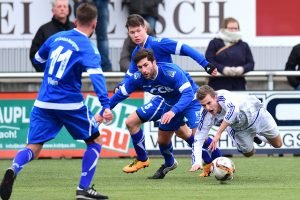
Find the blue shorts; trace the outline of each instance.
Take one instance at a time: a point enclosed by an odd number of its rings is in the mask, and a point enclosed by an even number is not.
[[[32,144],[43,143],[55,138],[56,136],[63,126],[67,129],[71,136],[76,140],[86,140],[92,137],[96,137],[99,133],[98,126],[96,121],[93,115],[88,108],[84,105],[83,107],[77,110],[62,110],[46,109],[35,107],[33,109],[30,116],[30,125],[28,133],[28,144]]]
[[[172,119],[169,124],[160,124],[159,127],[161,130],[166,131],[176,131],[178,130],[180,126],[184,125],[185,123],[189,126],[188,127],[192,129],[197,127],[200,120],[200,113],[201,105],[198,100],[194,100],[181,112],[176,114]],[[165,106],[163,113],[165,113],[169,111],[172,107],[170,106]]]
[[[141,120],[142,122],[153,121],[155,122],[161,118],[163,112],[163,108],[165,107],[164,99],[160,96],[154,96],[149,102],[136,110],[137,114]]]

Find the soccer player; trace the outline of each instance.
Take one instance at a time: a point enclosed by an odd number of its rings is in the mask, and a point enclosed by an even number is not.
[[[166,161],[151,178],[156,179],[162,179],[170,171],[176,168],[178,164],[173,155],[173,150],[171,138],[176,130],[177,131],[181,125],[185,123],[184,118],[187,119],[187,123],[194,132],[199,120],[199,114],[200,104],[194,97],[198,87],[188,74],[175,64],[169,63],[157,63],[154,57],[152,50],[148,49],[140,48],[134,56],[134,61],[138,67],[138,72],[134,73],[133,76],[129,77],[116,93],[110,99],[111,105],[110,103],[111,108],[123,100],[129,97],[131,93],[138,90],[142,90],[150,93],[154,95],[158,95],[165,100],[165,104],[163,106],[163,112],[159,126],[158,137],[158,142],[161,153]],[[147,157],[145,151],[139,153],[146,157]],[[140,145],[144,141],[144,137],[141,142],[136,145]]]
[[[157,62],[165,62],[172,63],[171,55],[173,54],[187,56],[191,57],[211,75],[216,75],[218,70],[211,64],[196,50],[185,44],[166,38],[158,38],[147,35],[147,29],[143,17],[137,14],[128,15],[126,26],[128,31],[128,34],[132,41],[137,45],[132,54],[132,57],[130,65],[123,82],[118,85],[120,86],[139,69],[133,59],[136,53],[142,48],[152,49]],[[123,171],[127,173],[133,173],[144,167],[148,167],[150,163],[145,149],[144,138],[144,134],[141,128],[142,123],[149,121],[156,121],[160,119],[163,111],[164,99],[159,96],[155,96],[152,100],[128,116],[125,122],[128,129],[131,135],[132,141],[138,157],[130,164],[124,167]],[[191,134],[186,126],[182,126],[175,134],[183,139],[191,146],[194,140],[194,135]],[[205,151],[203,155],[205,162],[210,162],[212,159],[208,153]],[[216,150],[212,156],[220,156],[220,151]],[[208,146],[211,140],[208,140],[206,146]]]
[[[10,168],[8,168],[3,178],[0,188],[0,195],[3,200],[9,199],[11,195],[15,178],[27,163],[38,157],[44,143],[54,139],[64,125],[72,137],[77,140],[85,140],[87,147],[82,159],[82,170],[80,180],[76,192],[76,199],[108,199],[108,197],[99,193],[92,187],[90,187],[95,171],[101,148],[100,134],[98,128],[98,123],[88,108],[83,103],[84,99],[81,93],[81,75],[83,71],[88,71],[96,93],[103,107],[102,114],[103,119],[110,121],[113,117],[109,104],[109,100],[106,87],[106,84],[101,67],[99,64],[101,60],[100,55],[95,45],[91,42],[89,38],[93,33],[95,29],[97,21],[97,10],[94,5],[87,3],[83,3],[77,9],[76,29],[57,33],[49,38],[42,46],[36,54],[34,62],[46,68],[45,71],[43,81],[37,98],[30,116],[30,127],[28,133],[28,142],[25,148],[20,150],[15,157]]]
[[[282,145],[282,140],[276,123],[271,115],[263,106],[259,99],[252,95],[239,95],[226,90],[220,90],[216,91],[208,85],[203,85],[197,92],[197,98],[202,106],[201,119],[195,135],[195,142],[193,147],[195,158],[194,168],[201,168],[201,150],[200,150],[209,131],[213,125],[220,126],[219,127],[209,147],[209,149],[213,150],[217,148],[217,144],[222,134],[226,129],[228,135],[229,135],[239,151],[245,156],[248,157],[254,155],[255,151],[253,144],[254,138],[257,137],[261,140],[270,144],[274,147],[279,149]]]

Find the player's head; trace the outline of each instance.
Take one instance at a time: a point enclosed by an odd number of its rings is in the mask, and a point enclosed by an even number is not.
[[[128,31],[128,34],[131,39],[135,44],[140,45],[144,43],[146,39],[147,35],[147,27],[145,23],[145,21],[143,17],[137,14],[133,14],[128,16],[126,24],[126,27]]]
[[[218,98],[216,93],[214,89],[207,85],[202,85],[197,91],[197,99],[198,99],[200,103],[203,107],[205,109],[209,112],[214,115],[220,112],[220,106],[218,102]]]
[[[76,18],[75,22],[76,26],[79,30],[82,29],[88,32],[87,34],[90,36],[92,35],[96,27],[97,23],[97,9],[94,4],[90,3],[83,3],[81,4],[80,4],[76,11]]]
[[[135,54],[134,59],[134,61],[136,64],[138,68],[138,69],[141,73],[146,79],[154,79],[156,76],[157,72],[157,68],[155,59],[153,53],[153,51],[149,49],[142,48]]]
[[[240,31],[240,27],[239,23],[236,19],[232,17],[227,17],[229,18],[225,18],[223,21],[222,28],[225,29],[230,32],[236,32]]]
[[[60,21],[64,23],[66,22],[67,18],[69,15],[69,4],[68,0],[53,0],[52,3],[52,9],[53,17],[59,21]]]

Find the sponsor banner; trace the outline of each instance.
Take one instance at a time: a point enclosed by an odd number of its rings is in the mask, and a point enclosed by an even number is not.
[[[16,152],[25,146],[27,139],[27,133],[29,126],[30,113],[37,93],[0,93],[0,158],[13,158]],[[107,126],[103,124],[99,127],[103,143],[101,154],[102,157],[111,157],[134,156],[135,152],[130,141],[130,134],[126,128],[125,121],[128,115],[133,112],[144,103],[144,98],[143,93],[134,93],[130,98],[117,105],[113,110],[114,118],[111,125]],[[44,144],[44,148],[41,153],[41,157],[81,157],[86,147],[84,141],[76,141],[69,135],[67,131],[63,128],[54,140],[52,140]],[[97,98],[94,93],[84,93],[86,104],[91,110],[95,114],[100,111],[101,107]]]
[[[194,47],[200,47],[207,46],[210,40],[215,37],[225,17],[234,17],[240,22],[243,39],[248,42],[251,46],[290,46],[295,45],[295,41],[300,40],[300,34],[298,24],[297,8],[299,8],[300,1],[296,0],[249,0],[245,1],[237,0],[169,0],[159,5],[159,19],[157,23],[156,30],[158,37],[167,37],[182,41],[187,43]],[[0,0],[0,44],[1,48],[29,48],[33,38],[40,26],[50,21],[52,17],[51,6],[51,1],[31,0]],[[127,36],[127,32],[125,25],[128,13],[128,9],[122,5],[121,0],[111,0],[109,4],[109,14],[108,35],[110,47],[115,47],[120,48],[124,40]],[[72,12],[70,20],[74,20],[74,16]],[[69,1],[72,8],[73,6],[73,1]],[[95,34],[93,38],[95,42]],[[293,36],[292,40],[289,36]]]
[[[256,145],[254,142],[254,147],[256,148],[258,153],[265,153],[269,154],[276,153],[295,153],[300,154],[300,114],[300,92],[279,92],[260,91],[256,92],[236,92],[239,93],[256,95],[264,103],[264,107],[269,111],[274,118],[278,126],[281,135],[283,140],[283,144],[282,148],[278,149],[273,148],[271,145],[263,143],[260,145]],[[157,140],[158,124],[152,122],[144,125],[145,138],[146,144],[146,148],[154,154],[159,154],[159,150]],[[225,152],[237,153],[236,148],[229,137],[226,132],[223,133],[221,138],[219,144],[220,149]],[[189,152],[190,148],[185,141],[175,136],[172,138],[172,142],[177,153],[185,152]],[[208,134],[213,137],[219,127],[214,126]],[[152,97],[148,93],[145,97],[145,101],[147,101]]]

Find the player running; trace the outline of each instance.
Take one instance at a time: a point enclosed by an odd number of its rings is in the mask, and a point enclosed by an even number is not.
[[[98,160],[101,149],[101,140],[97,122],[88,108],[84,104],[84,99],[81,93],[81,76],[83,71],[88,71],[96,93],[103,107],[102,113],[105,120],[112,120],[112,113],[109,106],[109,101],[104,76],[100,65],[101,61],[100,55],[95,45],[91,42],[89,38],[94,32],[97,22],[97,10],[94,5],[87,3],[83,3],[77,9],[76,29],[68,31],[60,32],[54,35],[47,40],[35,55],[34,62],[45,69],[43,81],[37,98],[30,116],[30,127],[28,133],[28,143],[25,148],[20,150],[15,157],[11,166],[4,175],[0,188],[0,195],[3,200],[8,200],[11,195],[15,178],[27,163],[38,157],[43,147],[44,143],[54,139],[64,125],[72,137],[77,140],[84,140],[87,147],[82,159],[82,168],[80,180],[76,192],[76,200],[91,199],[108,199],[108,197],[99,193],[91,186],[91,182],[95,173]],[[66,171],[69,166],[64,166]]]

